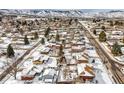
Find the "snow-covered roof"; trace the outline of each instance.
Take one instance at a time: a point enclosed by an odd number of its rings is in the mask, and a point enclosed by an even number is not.
[[[78,70],[78,75],[87,76],[94,76],[94,75],[87,71],[86,72],[86,68],[85,70],[86,66],[88,66],[92,68],[92,64],[80,63],[82,64],[78,64],[77,66]],[[84,73],[83,74],[83,72],[84,72]]]
[[[50,48],[48,47],[46,47],[42,49],[41,52],[49,52],[50,50]]]
[[[82,46],[72,46],[72,49],[77,49],[78,50],[82,49]]]
[[[55,73],[56,75],[56,73],[55,69],[46,68],[44,71],[43,76],[48,75],[54,76]]]
[[[5,63],[1,62],[0,63],[0,68],[4,67],[5,65]]]
[[[81,56],[76,56],[77,58],[75,59],[80,60],[87,60],[85,57],[80,55]]]
[[[56,58],[49,58],[48,62],[46,63],[48,67],[57,67],[57,62]]]
[[[97,55],[96,50],[87,50],[87,53],[89,57],[98,57],[98,53]]]
[[[42,59],[43,60],[48,60],[49,56],[48,55],[44,55]]]
[[[112,31],[113,36],[115,34],[123,35],[123,31]]]
[[[35,68],[33,70],[38,73],[39,73],[44,69],[43,65],[38,65],[34,66]]]
[[[69,63],[70,64],[76,64],[77,63],[76,59],[72,58]]]
[[[33,60],[37,60],[40,59],[41,55],[39,51],[37,51],[32,54]]]

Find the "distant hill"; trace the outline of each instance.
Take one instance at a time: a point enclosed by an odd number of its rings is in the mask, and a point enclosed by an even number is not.
[[[22,14],[31,15],[46,16],[60,16],[64,17],[62,16],[69,17],[124,17],[124,10],[122,9],[119,10],[115,9],[114,10],[108,9],[79,9],[75,10],[63,9],[0,9],[0,14]]]

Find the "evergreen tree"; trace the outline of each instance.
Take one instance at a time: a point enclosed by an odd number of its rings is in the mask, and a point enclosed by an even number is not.
[[[22,36],[24,32],[22,28],[19,28],[18,31],[19,31]]]
[[[45,42],[44,38],[43,37],[41,40],[41,44],[43,44],[44,46]]]
[[[50,28],[49,26],[45,31],[45,36],[46,38],[49,34],[51,29]]]
[[[113,21],[110,21],[110,26],[114,26]]]
[[[74,19],[77,24],[78,20],[79,19]]]
[[[56,35],[56,41],[60,41],[60,38],[58,32]]]
[[[59,52],[59,56],[62,56],[63,54],[63,47],[64,46],[60,45]]]
[[[0,21],[2,21],[2,17],[0,17]]]
[[[115,24],[114,25],[122,26],[123,24],[123,22],[119,21],[115,21]]]
[[[97,20],[93,19],[93,23],[96,23],[96,21]]]
[[[119,46],[117,42],[114,42],[116,43],[112,46],[112,50],[111,50],[113,54],[117,56],[118,55],[122,54],[120,44]]]
[[[63,44],[65,48],[66,41],[64,40],[62,40],[62,46]]]
[[[72,19],[69,20],[69,25],[72,25]]]
[[[22,24],[22,26],[27,25],[27,21],[23,21]]]
[[[35,22],[38,26],[39,25],[39,21],[36,19],[35,18]]]
[[[54,38],[54,35],[51,35],[50,39]]]
[[[95,36],[96,34],[96,30],[94,28],[93,33]]]
[[[93,58],[92,63],[95,63],[95,59],[94,60]]]
[[[34,39],[38,39],[39,37],[37,32],[35,32],[34,35]]]
[[[101,29],[105,30],[105,26],[102,26]]]
[[[101,42],[105,42],[106,40],[106,34],[103,30],[99,35],[99,41]]]
[[[7,50],[7,57],[14,57],[15,52],[14,51],[12,46],[10,45],[12,44],[9,44]]]
[[[25,35],[24,40],[24,44],[27,45],[29,44],[29,39],[28,41],[27,35]]]
[[[100,22],[98,25],[99,26],[101,26]]]
[[[123,36],[122,41],[124,44],[124,38]]]

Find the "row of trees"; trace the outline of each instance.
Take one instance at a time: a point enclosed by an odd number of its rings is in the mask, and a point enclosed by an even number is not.
[[[27,45],[29,44],[29,39],[28,41],[27,35],[25,35],[24,40],[24,44]],[[37,32],[34,33],[34,38],[31,39],[38,39],[39,37]]]
[[[112,49],[112,53],[115,55],[117,55],[121,54],[121,48],[118,44],[117,42],[113,45]],[[9,57],[14,56],[14,52],[15,53],[10,43],[7,49],[7,56]],[[101,42],[105,42],[106,40],[106,35],[104,31],[102,31],[99,35],[99,41]],[[24,40],[25,45],[29,44],[29,42],[26,34]],[[56,34],[56,41],[57,41],[61,40],[59,38],[59,34]],[[45,44],[45,41],[43,37],[41,40],[41,44]],[[37,33],[34,34],[35,36],[34,35],[35,39],[39,38]]]
[[[10,45],[12,44],[9,44],[7,50],[7,57],[14,57],[15,52],[14,51],[12,46]],[[27,35],[25,35],[24,40],[24,45],[26,45],[30,44],[29,39],[28,41]],[[34,35],[34,39],[38,39],[39,37],[37,32],[35,32]],[[42,40],[42,44],[44,44],[44,39],[42,38],[41,42]]]
[[[15,56],[15,53],[13,47],[12,48],[11,44],[9,44],[7,50],[7,57],[10,57],[8,58],[13,57]],[[25,45],[29,44],[29,42],[27,37],[26,34],[24,39]],[[44,46],[45,42],[44,38],[41,38],[41,44],[43,44]]]
[[[106,34],[103,30],[99,35],[99,41],[101,42],[105,42],[106,40]]]
[[[45,31],[44,37],[45,36],[47,38],[49,38],[49,34],[51,29],[49,26]],[[55,38],[55,40],[59,42],[60,40],[60,34],[59,36],[58,31]],[[52,35],[51,38],[53,37]]]
[[[121,46],[116,42],[115,43],[112,47],[112,50],[111,51],[113,55],[117,56],[122,54],[121,50]]]
[[[113,55],[117,56],[122,54],[121,50],[121,46],[116,42],[115,42],[112,47],[111,51]],[[102,31],[99,35],[99,41],[101,42],[105,42],[106,40],[106,35],[104,31]]]
[[[123,22],[121,21],[117,21],[113,22],[115,21],[110,21],[110,26],[119,25],[117,26],[122,26],[123,24]]]
[[[14,57],[14,53],[15,53],[12,46],[10,45],[12,44],[9,44],[7,50],[7,56],[10,57]],[[27,36],[28,35],[25,35],[24,40],[24,45],[26,45],[30,44],[29,40]],[[48,27],[45,34],[46,38],[48,36],[51,29]],[[34,32],[34,38],[32,39],[38,39],[39,37],[37,32]],[[41,44],[45,44],[45,42],[44,38],[41,38]],[[57,33],[56,38],[56,40],[59,41],[59,35]]]

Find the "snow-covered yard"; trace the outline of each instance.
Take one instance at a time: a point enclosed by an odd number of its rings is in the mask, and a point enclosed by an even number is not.
[[[96,83],[96,82],[100,84],[113,84],[114,82],[110,79],[111,75],[110,74],[107,70],[103,63],[102,62],[100,58],[91,58],[90,57],[89,62],[94,66],[95,76],[95,77],[91,83]],[[93,59],[96,61],[93,63],[92,64]]]

